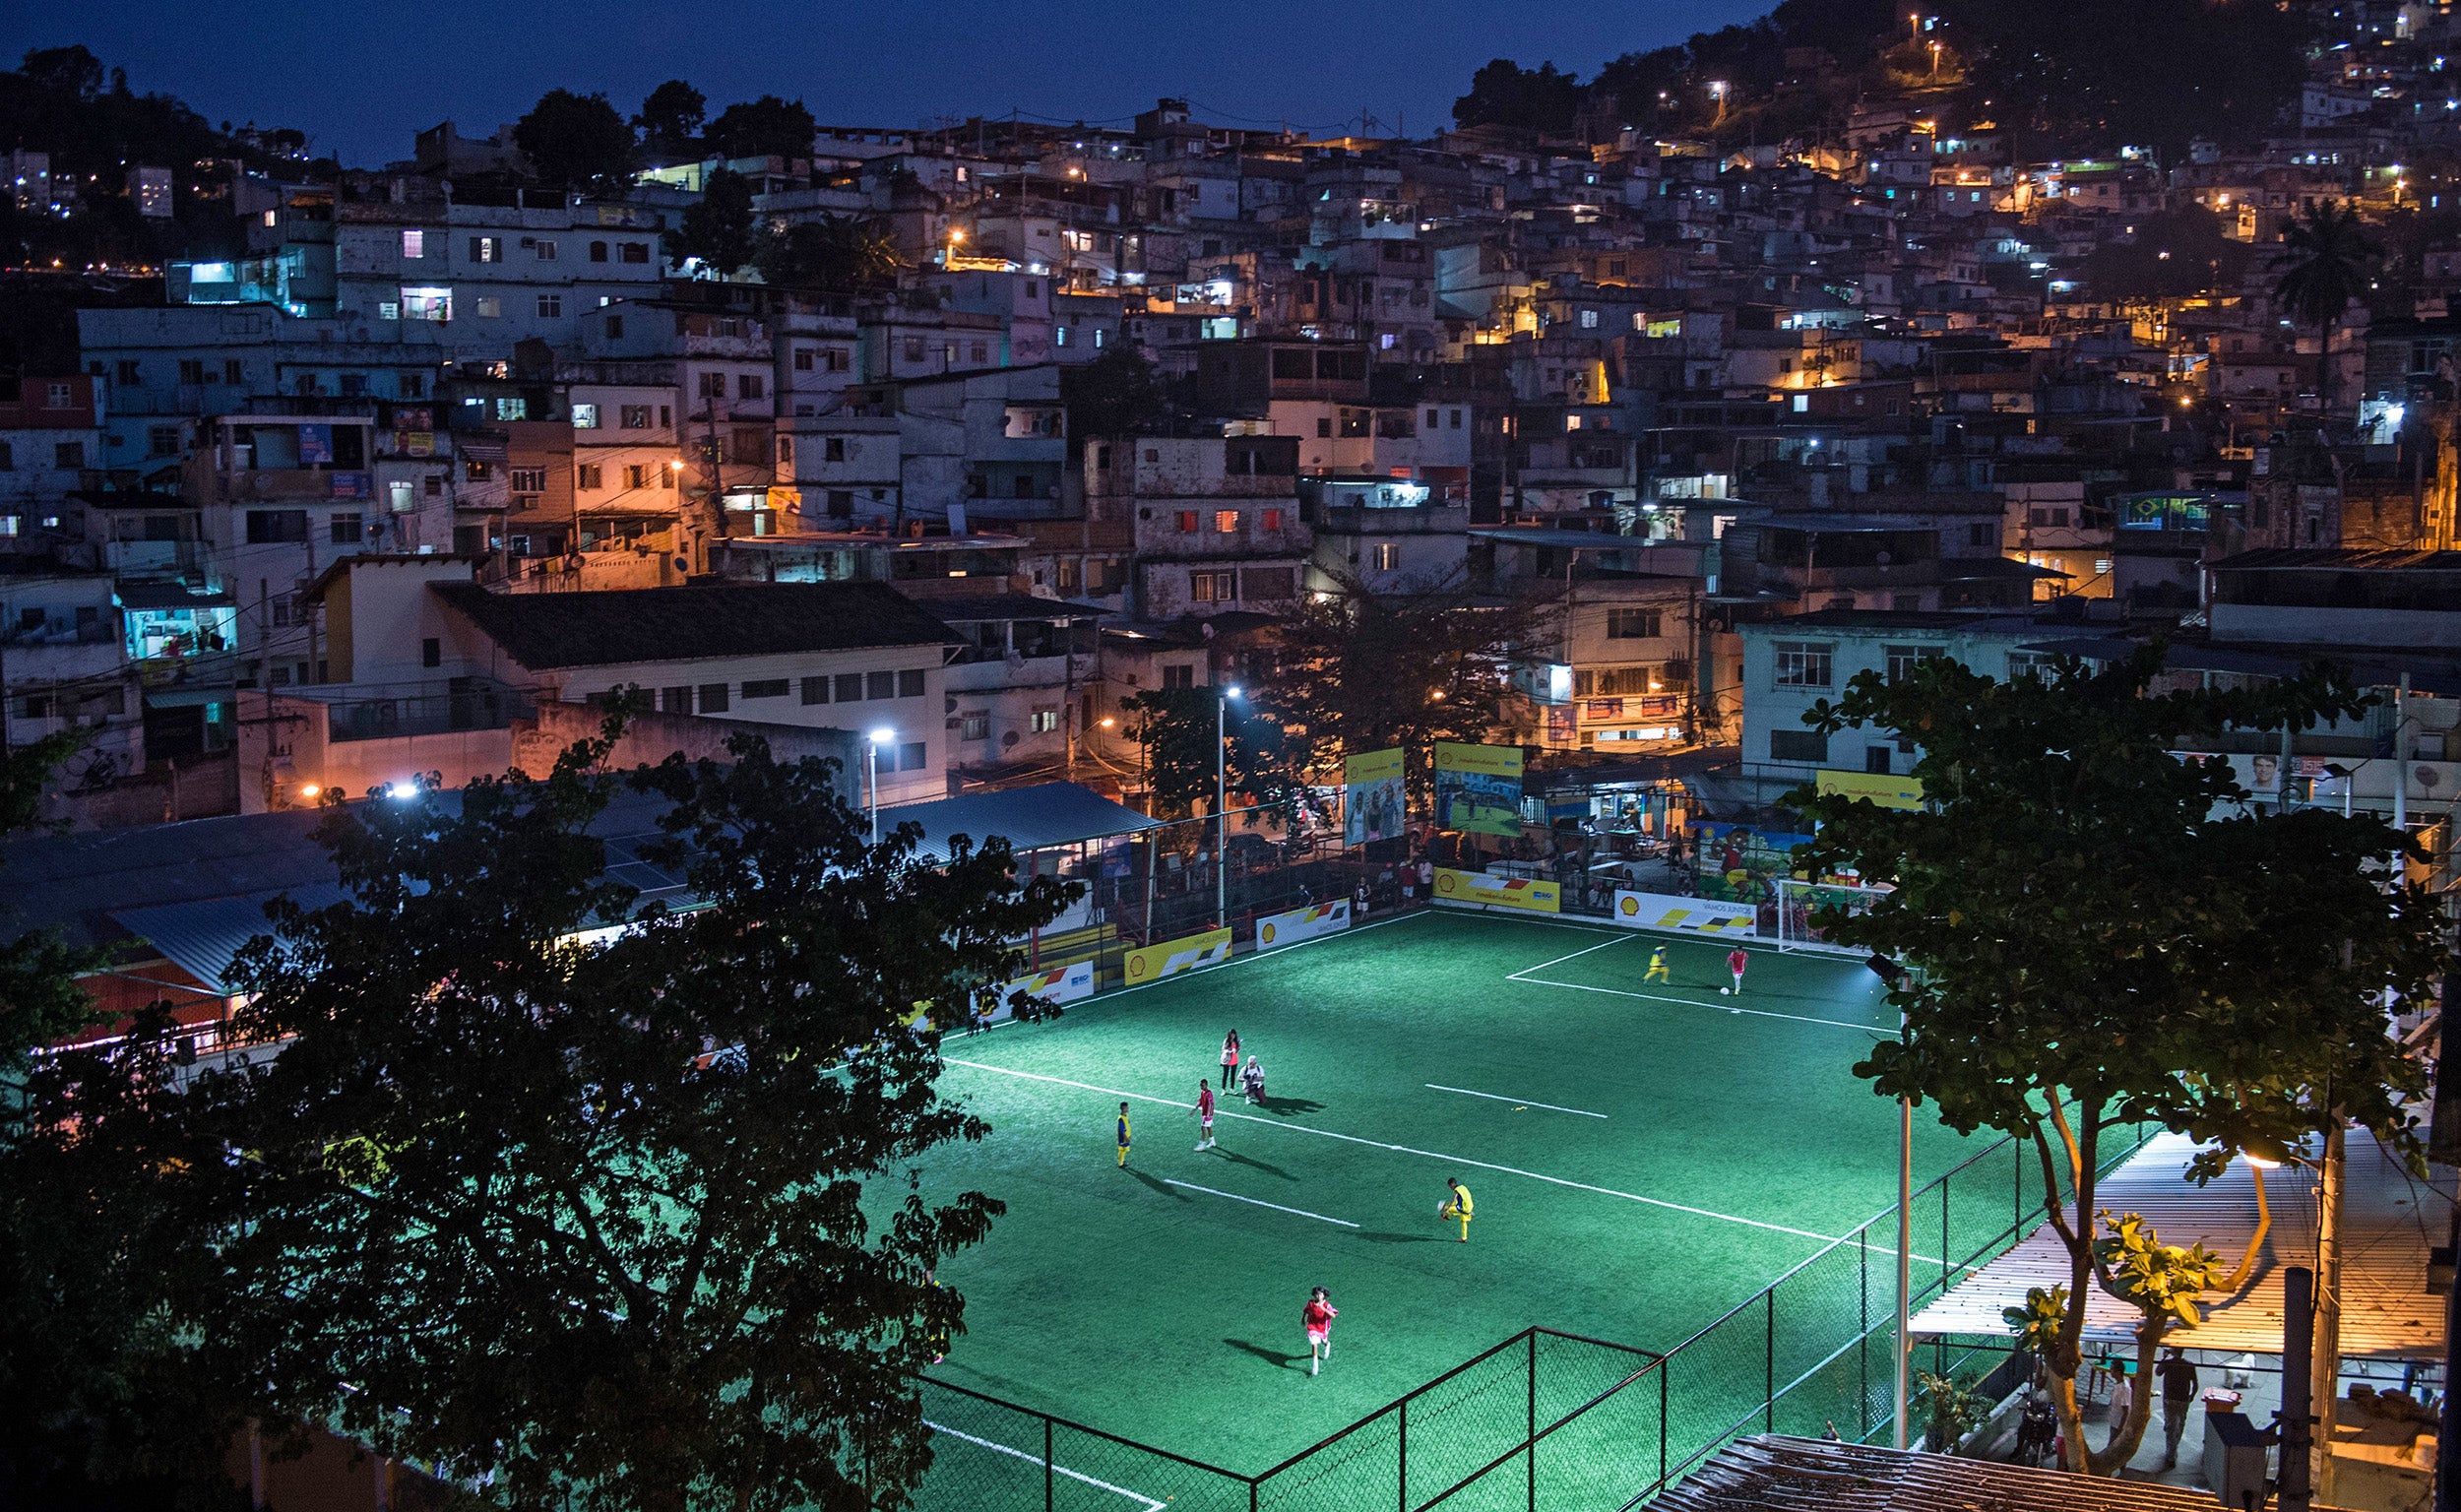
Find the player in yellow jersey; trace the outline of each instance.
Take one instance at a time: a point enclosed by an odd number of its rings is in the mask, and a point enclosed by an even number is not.
[[[1117,1161],[1120,1168],[1124,1168],[1131,1149],[1131,1130],[1128,1102],[1122,1102],[1119,1105],[1116,1126]]]
[[[1451,1195],[1439,1210],[1439,1217],[1446,1221],[1458,1220],[1461,1228],[1459,1242],[1467,1242],[1470,1226],[1474,1215],[1474,1206],[1471,1191],[1455,1177],[1448,1177],[1446,1183]]]
[[[1661,943],[1653,949],[1644,977],[1644,985],[1653,980],[1665,981],[1672,986],[1672,975],[1668,960],[1668,947]]]

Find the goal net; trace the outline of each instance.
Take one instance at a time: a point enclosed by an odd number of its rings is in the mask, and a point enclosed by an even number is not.
[[[1891,890],[1887,888],[1831,882],[1819,883],[1789,878],[1774,879],[1771,905],[1776,916],[1773,931],[1778,948],[1782,951],[1808,950],[1858,956],[1867,954],[1862,948],[1830,941],[1812,917],[1816,910],[1843,908],[1849,914],[1864,912]]]

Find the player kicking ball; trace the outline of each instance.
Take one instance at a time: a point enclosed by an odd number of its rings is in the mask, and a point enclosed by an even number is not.
[[[1200,1123],[1200,1140],[1193,1150],[1200,1152],[1212,1149],[1215,1144],[1214,1128],[1216,1104],[1213,1090],[1205,1078],[1198,1081],[1199,1097],[1192,1110]]]
[[[1455,1177],[1447,1177],[1446,1183],[1451,1195],[1439,1208],[1439,1219],[1445,1222],[1459,1221],[1460,1228],[1459,1242],[1466,1243],[1474,1214],[1474,1206],[1470,1190]]]
[[[1129,1112],[1129,1104],[1123,1101],[1119,1105],[1116,1123],[1117,1166],[1124,1169],[1131,1150],[1132,1134]]]
[[[1748,956],[1744,949],[1738,945],[1727,956],[1727,964],[1733,977],[1732,988],[1721,988],[1721,995],[1740,995],[1748,963]]]
[[[1330,1358],[1330,1326],[1339,1311],[1330,1304],[1327,1290],[1320,1286],[1312,1288],[1309,1299],[1302,1312],[1302,1323],[1310,1349],[1310,1376],[1318,1374],[1321,1364]]]

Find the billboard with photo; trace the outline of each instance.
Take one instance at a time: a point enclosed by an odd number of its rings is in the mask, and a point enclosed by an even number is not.
[[[1436,811],[1438,827],[1468,833],[1518,838],[1522,828],[1520,810],[1523,774],[1523,750],[1517,746],[1492,746],[1437,741],[1434,755]]]
[[[1403,751],[1397,747],[1349,757],[1344,764],[1345,793],[1345,844],[1355,846],[1398,838],[1403,832],[1405,816]]]

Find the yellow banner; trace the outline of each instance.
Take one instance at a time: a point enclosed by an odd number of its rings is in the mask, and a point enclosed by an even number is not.
[[[1366,752],[1346,758],[1344,765],[1345,785],[1352,786],[1399,779],[1404,776],[1404,754],[1400,748]]]
[[[1454,772],[1505,778],[1518,782],[1523,776],[1523,749],[1517,745],[1503,747],[1437,741],[1434,750],[1434,769],[1439,772]]]
[[[1549,880],[1497,877],[1486,873],[1438,868],[1435,873],[1434,890],[1437,900],[1550,914],[1560,912],[1559,884]]]
[[[1124,967],[1126,985],[1138,985],[1230,959],[1232,936],[1231,930],[1224,928],[1133,949],[1126,953]]]
[[[1816,774],[1817,792],[1822,796],[1838,795],[1853,799],[1863,799],[1883,808],[1919,810],[1924,802],[1923,784],[1916,778],[1881,774],[1823,769]]]

